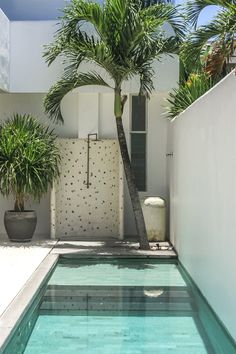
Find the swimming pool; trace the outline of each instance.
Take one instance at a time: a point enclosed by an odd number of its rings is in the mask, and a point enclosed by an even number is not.
[[[31,307],[3,354],[68,354],[87,353],[116,354],[164,354],[168,353],[183,354],[203,354],[207,353],[224,354],[236,354],[235,344],[227,333],[182,267],[175,261],[169,261],[150,259],[71,259],[61,258],[52,275],[39,296]]]

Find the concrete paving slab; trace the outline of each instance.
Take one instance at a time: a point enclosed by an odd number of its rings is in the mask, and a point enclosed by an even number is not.
[[[38,268],[34,272],[32,276],[26,283],[21,290],[3,313],[0,317],[0,354],[9,341],[15,329],[22,319],[23,316],[28,310],[35,298],[39,293],[43,286],[48,276],[49,272],[55,265],[57,261],[58,257],[57,255],[48,255],[40,264]]]
[[[4,242],[0,243],[0,286],[1,290],[0,295],[0,317],[6,309],[23,287],[27,281],[49,253],[57,241],[49,240],[51,241],[38,241],[30,243],[16,243]]]
[[[96,241],[59,241],[52,250],[51,253],[62,254],[69,254],[75,256],[111,256],[118,257],[116,256],[131,257],[142,257],[165,258],[177,258],[177,255],[174,249],[168,249],[172,247],[168,242],[162,243],[161,242],[161,246],[167,249],[158,250],[156,246],[158,242],[151,242],[150,245],[152,250],[145,251],[139,249],[139,244],[136,242],[124,241],[120,241],[113,239],[108,240]]]

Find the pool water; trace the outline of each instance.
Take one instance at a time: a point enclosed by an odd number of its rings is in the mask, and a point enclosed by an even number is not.
[[[152,286],[156,285],[161,286],[187,286],[179,271],[176,263],[161,261],[163,262],[147,259],[122,259],[110,259],[101,260],[95,259],[85,260],[81,259],[80,261],[73,259],[69,261],[65,259],[60,262],[56,268],[49,282],[52,285],[99,285],[103,286],[107,285],[122,286]]]
[[[192,317],[166,317],[152,316],[148,317],[135,315],[116,316],[103,314],[103,316],[96,315],[82,316],[39,316],[38,320],[25,352],[27,354],[45,354],[56,353],[60,354],[73,353],[94,353],[103,354],[120,353],[124,354],[149,353],[169,353],[188,354],[193,353],[200,354],[204,354],[208,353],[204,343],[200,336],[195,322]]]
[[[14,350],[14,354],[113,354],[165,354],[169,353],[182,354],[236,354],[236,346],[202,297],[198,290],[180,265],[175,262],[150,259],[61,259],[50,279],[38,307],[33,330],[23,351]]]

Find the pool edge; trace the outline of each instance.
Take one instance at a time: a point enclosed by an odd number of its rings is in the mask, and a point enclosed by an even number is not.
[[[57,263],[59,255],[49,253],[34,272],[29,279],[4,312],[0,318],[0,354],[2,354],[14,334],[14,333],[22,319],[27,312],[30,307],[40,291],[48,279]]]

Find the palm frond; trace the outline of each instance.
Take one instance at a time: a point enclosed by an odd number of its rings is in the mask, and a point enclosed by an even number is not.
[[[101,76],[94,72],[92,73],[81,73],[76,76],[69,77],[63,78],[56,83],[49,91],[44,100],[45,113],[49,115],[50,119],[57,122],[64,122],[61,112],[60,105],[63,98],[66,94],[75,89],[80,87],[92,85],[96,85],[103,86],[111,88],[103,79]]]
[[[70,51],[73,47],[73,44],[78,40],[82,45],[86,45],[86,42],[88,38],[85,31],[81,27],[83,24],[88,23],[92,24],[95,30],[99,36],[103,26],[103,14],[101,6],[99,4],[91,2],[87,2],[82,0],[72,0],[64,9],[64,15],[61,19],[61,26],[57,31],[55,35],[54,40],[51,44],[45,46],[44,56],[48,65],[51,65],[54,60],[61,54],[66,51]]]
[[[236,1],[234,0],[192,0],[187,2],[186,6],[188,22],[189,20],[195,27],[197,24],[198,18],[202,10],[209,6],[218,6],[226,9],[232,6],[236,6]]]
[[[198,60],[201,52],[204,46],[211,41],[220,42],[226,46],[231,47],[234,40],[235,35],[236,31],[236,5],[233,11],[229,11],[223,10],[214,20],[214,21],[207,25],[199,27],[197,30],[190,34],[190,35],[184,46],[182,48],[182,56],[189,62],[193,64]]]
[[[172,3],[172,0],[142,0],[142,7],[145,8],[149,7],[154,5],[164,3],[162,4]]]
[[[140,90],[139,94],[144,96],[149,97],[150,94],[154,89],[153,81],[154,71],[152,67],[151,63],[146,62],[139,70],[140,84]]]
[[[101,36],[104,28],[104,15],[102,6],[98,3],[90,1],[80,0],[72,0],[64,9],[64,14],[62,18],[61,17],[62,23],[63,32],[69,40],[70,37],[75,35],[77,31],[83,23],[88,23],[92,24],[95,30],[99,36]]]
[[[179,6],[175,6],[172,4],[167,4],[159,3],[159,4],[151,6],[142,10],[141,15],[141,19],[142,17],[143,21],[148,23],[148,27],[153,29],[154,31],[161,26],[163,26],[165,22],[166,23],[170,24],[176,35],[180,37],[183,37],[185,32],[185,28],[184,17],[180,14],[179,10],[180,8]]]
[[[194,102],[216,84],[217,81],[211,78],[205,74],[192,74],[188,80],[182,84],[180,84],[179,88],[175,89],[169,94],[169,98],[166,100],[169,102],[169,106],[167,108],[168,118],[172,119],[176,117],[186,109]]]

